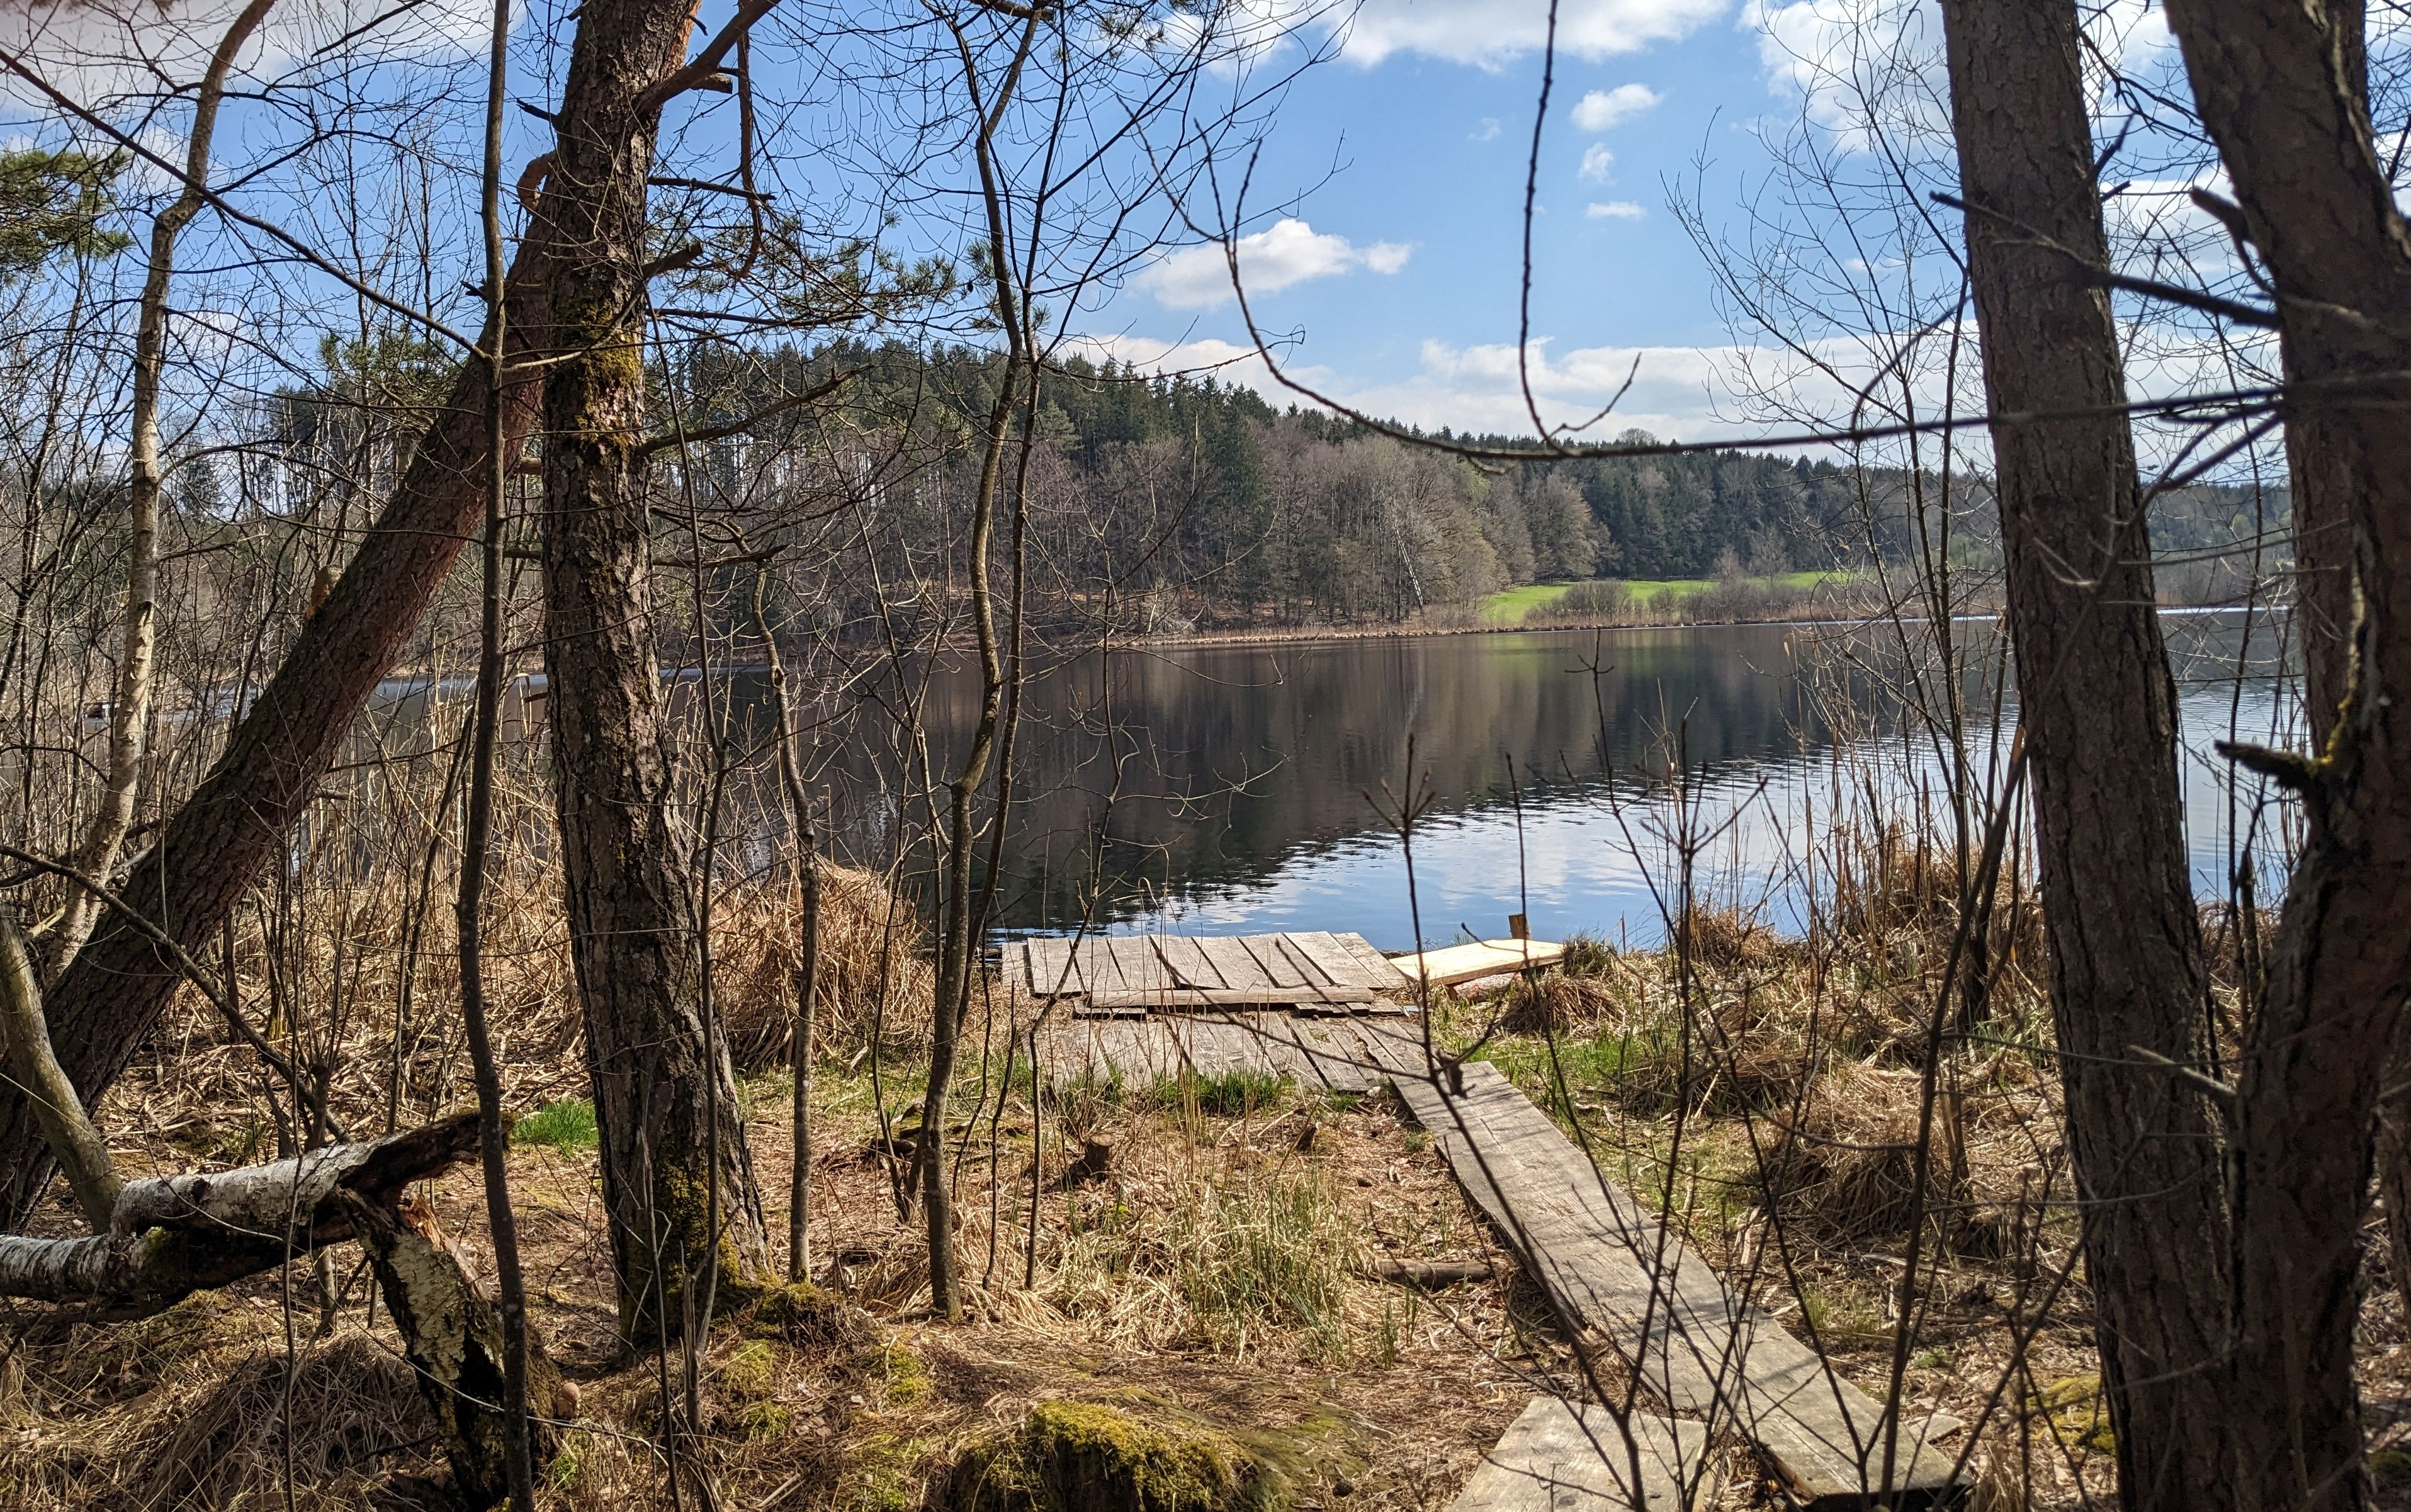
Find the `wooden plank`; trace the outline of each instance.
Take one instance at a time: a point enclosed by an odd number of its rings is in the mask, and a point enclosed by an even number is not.
[[[1819,1512],[1865,1505],[1882,1464],[1881,1409],[1761,1312],[1734,1303],[1706,1264],[1600,1174],[1546,1117],[1492,1068],[1479,1062],[1463,1068],[1464,1096],[1444,1096],[1387,1037],[1374,1036],[1368,1047],[1386,1059],[1401,1097],[1430,1133],[1462,1183],[1569,1315],[1610,1339],[1647,1386],[1677,1411],[1737,1424],[1767,1451],[1803,1503]],[[1893,1505],[1921,1507],[1956,1500],[1966,1487],[1951,1474],[1956,1453],[1931,1442],[1959,1426],[1939,1413],[1907,1427],[1896,1452]]]
[[[1363,988],[1309,988],[1195,989],[1181,988],[1142,993],[1121,992],[1090,994],[1087,1001],[1101,1010],[1188,1010],[1308,1005],[1316,1007],[1375,1003],[1375,995]]]
[[[1416,983],[1420,972],[1428,971],[1433,985],[1454,985],[1483,977],[1549,966],[1563,958],[1564,945],[1553,942],[1504,940],[1470,943],[1387,958],[1387,964],[1411,986]]]
[[[1310,975],[1299,960],[1293,958],[1282,946],[1281,937],[1277,935],[1237,937],[1237,943],[1247,950],[1268,982],[1275,987],[1294,988],[1327,984],[1317,975]]]
[[[1224,987],[1234,991],[1272,987],[1276,984],[1239,937],[1200,937],[1193,942],[1220,977]]]
[[[1339,986],[1345,983],[1334,980],[1293,934],[1286,933],[1269,938],[1282,955],[1296,968],[1304,984],[1329,986]]]
[[[1158,952],[1153,936],[1126,937],[1126,948],[1117,954],[1117,963],[1122,973],[1123,990],[1141,995],[1169,993],[1176,985]]]
[[[1031,990],[1034,996],[1049,997],[1061,995],[1077,996],[1086,991],[1086,982],[1078,968],[1069,941],[1061,938],[1033,938],[1023,942]],[[1073,962],[1069,977],[1063,973],[1067,961]]]
[[[1176,936],[1165,936],[1155,938],[1156,950],[1178,987],[1195,990],[1221,990],[1228,985],[1194,938]]]
[[[1388,958],[1359,933],[1342,933],[1334,936],[1359,968],[1357,983],[1378,990],[1395,990],[1393,983],[1398,973]]]
[[[1708,1434],[1704,1425],[1631,1413],[1620,1426],[1606,1407],[1545,1397],[1532,1402],[1476,1468],[1449,1512],[1687,1512],[1714,1504],[1717,1478],[1706,1456]],[[1637,1465],[1639,1485],[1631,1482]]]
[[[1082,944],[1080,967],[1087,983],[1087,993],[1092,1001],[1100,996],[1122,993],[1128,989],[1119,964],[1127,952],[1128,939],[1121,937],[1106,937],[1089,939]]]
[[[1361,980],[1364,973],[1349,951],[1329,932],[1292,932],[1283,938],[1314,963],[1316,967],[1336,986],[1368,985]]]

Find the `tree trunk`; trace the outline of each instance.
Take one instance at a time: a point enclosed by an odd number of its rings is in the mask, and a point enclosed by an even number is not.
[[[545,393],[544,544],[548,706],[574,961],[583,1009],[625,1339],[645,1341],[677,1332],[690,1286],[714,1262],[730,1280],[768,1275],[764,1230],[724,1049],[700,1018],[698,954],[688,925],[688,875],[673,819],[650,606],[649,462],[643,449],[646,190],[659,113],[648,92],[682,62],[691,11],[683,0],[589,0],[571,63],[543,234],[558,252],[549,287],[556,356]]]
[[[1943,9],[1972,281],[1991,411],[2022,720],[2030,749],[2042,908],[2052,960],[2051,988],[2104,1382],[2114,1424],[2124,1505],[2134,1512],[2191,1505],[2207,1488],[2193,1476],[2221,1434],[2193,1401],[2197,1373],[2214,1368],[2227,1340],[2223,1213],[2215,1127],[2196,1093],[2133,1054],[2135,1046],[2191,1066],[2205,1059],[2205,982],[2182,825],[2174,691],[2155,615],[2148,542],[2129,426],[2116,327],[2106,297],[2074,261],[2107,262],[2073,0],[1947,0]],[[2101,409],[2100,417],[2032,424],[2004,417],[2020,411]]]
[[[2340,498],[2358,603],[2346,687],[2329,742],[2311,759],[2243,749],[2231,754],[2302,791],[2306,831],[2237,1082],[2233,1309],[2240,1327],[2228,1370],[2199,1393],[2228,1441],[2221,1491],[2239,1508],[2348,1508],[2363,1502],[2362,1439],[2352,1353],[2372,1124],[2389,1057],[2371,1051],[2396,1042],[2411,977],[2411,713],[2393,678],[2411,674],[2411,429],[2404,428],[2404,316],[2411,308],[2411,240],[2376,153],[2360,85],[2356,11],[2289,0],[2173,0],[2169,8],[2201,115],[2235,185],[2244,226],[2274,284],[2288,367],[2287,417],[2322,447],[2321,489]]]
[[[357,718],[475,531],[484,506],[488,365],[472,360],[460,366],[446,401],[415,448],[400,485],[325,603],[306,621],[282,665],[229,735],[226,750],[126,880],[122,894],[139,906],[153,906],[158,925],[190,952],[213,940],[240,897],[277,854],[315,793]],[[47,995],[46,1009],[63,1068],[94,1104],[123,1071],[183,980],[178,969],[139,929],[111,913]],[[0,1087],[0,1225],[21,1227],[51,1178],[51,1158],[27,1100],[12,1088]],[[510,279],[509,348],[521,356],[540,345],[548,323],[540,255],[522,246]],[[516,453],[536,420],[537,385],[528,381],[505,395],[506,444]]]
[[[168,298],[178,237],[203,207],[217,115],[228,76],[241,51],[274,4],[274,0],[251,0],[226,28],[197,87],[187,142],[185,188],[153,221],[145,280],[139,300],[133,369],[126,575],[120,659],[101,798],[86,835],[69,864],[87,875],[107,882],[116,866],[136,810],[153,687],[156,645],[157,531],[163,479],[159,418],[161,377],[166,359]],[[90,890],[73,887],[45,942],[51,978],[74,959],[95,924],[103,904]]]
[[[495,1506],[509,1493],[509,1423],[503,1408],[507,1371],[503,1322],[494,1301],[465,1270],[427,1204],[411,1199],[388,1206],[346,1194],[345,1202],[354,1230],[372,1264],[424,1397],[442,1431],[459,1501],[478,1509]],[[559,1451],[559,1421],[569,1416],[571,1403],[538,1338],[532,1330],[524,1344],[531,1463],[541,1468]]]

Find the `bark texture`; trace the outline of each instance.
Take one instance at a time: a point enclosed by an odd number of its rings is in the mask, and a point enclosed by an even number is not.
[[[246,889],[276,855],[321,784],[349,730],[475,529],[484,505],[488,375],[483,362],[463,363],[443,409],[430,422],[394,494],[323,605],[306,621],[280,669],[230,734],[226,751],[126,880],[122,892],[188,952],[201,952]],[[111,911],[45,998],[60,1065],[89,1101],[96,1101],[123,1071],[179,985],[180,970],[141,932]],[[21,1227],[51,1178],[52,1161],[29,1101],[13,1088],[0,1088],[0,1227]],[[537,348],[548,323],[540,255],[522,247],[510,279],[509,346],[520,355]],[[506,438],[515,450],[537,419],[537,385],[515,384],[505,398]]]
[[[2194,1065],[2206,1056],[2203,968],[2182,825],[2174,691],[2155,615],[2145,522],[2129,426],[2117,334],[2107,298],[2079,265],[2107,263],[2074,0],[1946,0],[1943,9],[1972,284],[1991,409],[2023,725],[2029,745],[2041,898],[2088,1278],[2097,1300],[2099,1359],[2116,1436],[2124,1505],[2136,1511],[2199,1505],[2191,1475],[2223,1431],[2198,1410],[2197,1375],[2216,1366],[2228,1338],[2220,1166],[2213,1119],[2195,1093],[2133,1054],[2132,1046]],[[2032,424],[2016,413],[2102,408],[2101,417]]]
[[[2287,421],[2316,438],[2341,492],[2351,574],[2359,588],[2348,676],[2329,740],[2314,758],[2237,753],[2303,792],[2306,832],[2237,1082],[2232,1307],[2238,1329],[2230,1366],[2203,1404],[2229,1436],[2218,1476],[2227,1504],[2246,1509],[2352,1507],[2365,1501],[2361,1432],[2352,1352],[2373,1115],[2411,981],[2411,711],[2398,684],[2411,674],[2411,394],[2402,375],[2411,304],[2411,241],[2374,143],[2361,88],[2357,11],[2288,0],[2173,0],[2169,8],[2200,112],[2235,186],[2246,230],[2275,287],[2288,369]]]
[[[504,1412],[505,1355],[501,1316],[494,1301],[464,1267],[427,1205],[413,1199],[390,1206],[347,1196],[351,1223],[374,1270],[425,1398],[444,1433],[457,1497],[465,1505],[483,1509],[503,1503],[508,1494],[507,1424]],[[541,1468],[559,1451],[557,1422],[571,1416],[560,1374],[532,1330],[525,1346],[532,1462]]]
[[[691,11],[683,0],[593,0],[584,8],[561,118],[543,234],[556,251],[549,293],[556,356],[545,387],[544,544],[548,706],[574,962],[581,996],[625,1337],[636,1341],[677,1332],[693,1284],[712,1265],[730,1281],[768,1274],[762,1221],[724,1050],[704,1025],[686,862],[674,826],[650,599],[649,464],[643,449],[646,189],[660,111],[650,88],[682,64]]]
[[[354,1202],[390,1207],[407,1185],[446,1170],[476,1148],[477,1118],[467,1113],[377,1141],[323,1148],[293,1159],[220,1173],[149,1179],[124,1185],[104,1232],[90,1238],[61,1241],[0,1235],[0,1295],[83,1307],[104,1316],[141,1316],[161,1311],[193,1291],[221,1286],[354,1235]]]

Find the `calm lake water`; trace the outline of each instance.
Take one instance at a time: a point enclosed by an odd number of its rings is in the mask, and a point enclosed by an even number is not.
[[[1813,837],[1843,796],[1905,816],[1946,792],[1936,751],[1900,734],[1901,662],[1878,635],[1836,628],[1743,626],[1441,636],[1116,654],[1060,666],[1029,688],[997,921],[1002,932],[1069,932],[1088,914],[1098,930],[1216,932],[1356,930],[1385,950],[1410,948],[1417,935],[1395,812],[1401,795],[1417,794],[1412,889],[1424,940],[1505,934],[1508,914],[1527,910],[1540,938],[1587,929],[1639,943],[1659,939],[1679,828],[1698,836],[1698,885],[1719,900],[1759,905],[1779,928],[1798,925]],[[2233,791],[2212,739],[2284,740],[2292,716],[2291,686],[2277,675],[2278,627],[2235,615],[2178,614],[2166,620],[2182,687],[2188,819],[2198,888],[2221,894],[2247,837],[2266,879],[2281,862],[2282,814]],[[842,849],[864,862],[884,858],[899,826],[893,763],[866,746],[840,750],[829,771]],[[974,680],[946,674],[931,690],[931,751],[942,763],[976,715]],[[1995,746],[1990,688],[1969,679],[1980,762]],[[1972,645],[1992,645],[1992,625],[1962,626]]]

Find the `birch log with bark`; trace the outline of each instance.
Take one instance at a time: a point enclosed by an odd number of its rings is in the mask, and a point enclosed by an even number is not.
[[[354,1235],[350,1199],[390,1207],[410,1183],[442,1172],[476,1148],[477,1118],[465,1113],[375,1141],[326,1147],[271,1164],[205,1175],[183,1175],[127,1183],[120,1189],[104,1232],[74,1240],[0,1235],[0,1295],[81,1307],[102,1317],[145,1316],[162,1310],[194,1291],[219,1287]]]

